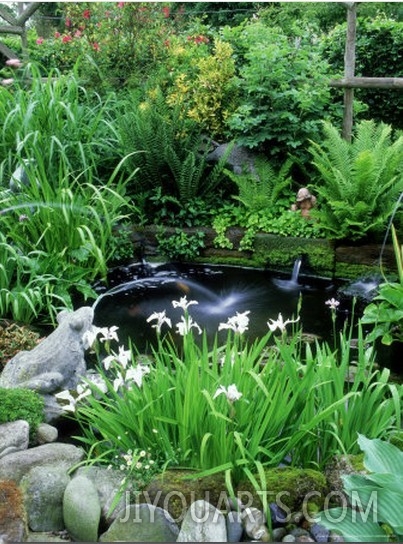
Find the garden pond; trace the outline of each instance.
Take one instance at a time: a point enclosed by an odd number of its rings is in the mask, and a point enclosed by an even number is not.
[[[263,336],[268,330],[268,321],[277,320],[280,313],[285,321],[301,317],[298,323],[307,340],[318,338],[332,342],[334,333],[331,310],[327,301],[334,299],[340,302],[337,308],[335,325],[337,331],[355,321],[362,311],[364,303],[375,291],[377,284],[376,279],[348,284],[321,278],[308,277],[300,273],[301,260],[296,260],[294,267],[288,276],[268,270],[233,266],[173,263],[151,264],[144,261],[111,270],[108,279],[108,287],[100,284],[96,286],[99,297],[94,305],[95,316],[94,323],[100,327],[119,326],[119,340],[127,345],[131,341],[144,353],[155,338],[155,331],[147,320],[154,312],[165,312],[174,325],[180,318],[180,310],[173,308],[172,302],[186,296],[187,300],[195,300],[199,303],[189,307],[189,314],[211,338],[218,330],[219,325],[237,313],[250,312],[247,335],[251,340]],[[359,297],[353,311],[353,297]]]

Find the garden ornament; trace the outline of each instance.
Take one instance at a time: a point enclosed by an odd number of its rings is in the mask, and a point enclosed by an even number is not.
[[[73,312],[65,310],[59,313],[57,317],[58,325],[54,331],[30,351],[21,351],[7,363],[0,377],[0,387],[7,388],[27,388],[35,391],[43,396],[45,403],[45,418],[48,422],[53,421],[61,415],[61,409],[56,400],[54,394],[63,390],[75,389],[81,379],[86,373],[86,364],[84,355],[86,346],[84,345],[83,336],[92,326],[93,320],[93,309],[89,307],[82,307]]]
[[[309,190],[305,187],[298,190],[296,197],[296,202],[290,207],[294,211],[299,211],[303,217],[310,218],[310,211],[315,205],[317,200],[315,196],[311,194]]]

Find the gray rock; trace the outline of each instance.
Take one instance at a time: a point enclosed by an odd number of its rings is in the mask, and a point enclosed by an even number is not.
[[[330,533],[329,529],[318,523],[314,523],[310,528],[309,531],[312,536],[316,542],[328,542],[329,540]]]
[[[27,514],[29,528],[33,531],[59,531],[64,529],[63,512],[63,497],[65,489],[68,484],[70,479],[66,471],[61,471],[59,466],[37,466],[32,468],[21,480],[20,487],[24,495],[24,503]]]
[[[15,452],[25,450],[28,448],[29,442],[29,425],[27,421],[23,420],[17,420],[17,421],[5,423],[0,425],[0,458]]]
[[[98,533],[101,514],[101,508],[96,488],[89,479],[83,476],[77,476],[70,481],[65,490],[63,501],[63,514],[65,526],[73,540],[87,542],[98,542]]]
[[[207,155],[207,161],[214,163],[219,162],[223,157],[227,155],[226,159],[226,163],[232,170],[235,174],[241,174],[245,171],[254,173],[255,169],[254,165],[256,158],[256,154],[252,152],[247,148],[236,144],[224,143],[215,147],[215,149]]]
[[[254,507],[247,507],[242,511],[241,516],[246,535],[254,540],[262,540],[268,537],[269,531],[267,525],[267,521],[266,517],[262,511]]]
[[[179,535],[176,542],[227,542],[227,538],[226,521],[224,516],[219,510],[209,503],[203,500],[198,500],[193,502],[184,517]]]
[[[287,532],[287,530],[283,527],[278,527],[272,530],[272,538],[273,542],[280,542],[286,536]]]
[[[226,517],[227,539],[228,542],[240,542],[242,537],[243,531],[243,527],[242,520],[240,512],[234,511],[230,511]]]
[[[122,510],[127,503],[125,501],[126,493],[123,493],[119,501],[112,511],[110,512],[111,507],[116,495],[120,488],[123,476],[121,471],[115,470],[110,470],[104,467],[92,466],[80,467],[76,472],[73,477],[80,476],[84,476],[91,480],[97,491],[101,506],[101,519],[109,524],[116,518],[118,512]],[[130,484],[127,489],[130,490]]]
[[[29,531],[26,541],[29,542],[47,543],[48,542],[61,543],[65,543],[71,541],[65,531],[55,532],[37,532]]]
[[[36,438],[38,443],[42,445],[43,444],[56,442],[58,438],[58,429],[55,427],[46,423],[42,423],[37,427]]]
[[[60,443],[52,443],[39,446],[23,451],[12,453],[1,459],[0,460],[0,480],[5,479],[12,480],[19,483],[24,475],[28,473],[34,466],[46,466],[50,465],[57,466],[60,471],[67,471],[83,459],[84,455],[84,450],[73,445]]]
[[[53,421],[63,412],[51,395],[66,389],[75,389],[79,382],[81,377],[85,375],[86,365],[84,356],[85,348],[82,335],[91,329],[93,318],[93,309],[89,307],[82,307],[74,312],[64,311],[58,314],[58,327],[46,338],[30,351],[22,351],[10,360],[0,376],[0,387],[6,388],[21,387],[34,390],[43,395],[45,400],[45,415],[47,423]]]
[[[179,529],[168,512],[162,508],[149,504],[130,504],[119,513],[114,521],[106,532],[102,534],[99,540],[103,542],[176,542],[179,533]]]

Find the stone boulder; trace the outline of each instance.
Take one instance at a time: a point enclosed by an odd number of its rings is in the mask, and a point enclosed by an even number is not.
[[[63,510],[63,497],[65,489],[70,480],[67,471],[62,471],[58,465],[51,465],[49,466],[37,466],[32,468],[21,480],[20,488],[24,495],[24,503],[27,514],[29,528],[33,531],[59,531],[64,529]]]
[[[224,515],[212,505],[203,500],[199,500],[192,503],[184,518],[179,535],[176,542],[227,542],[227,536],[226,521]]]
[[[63,503],[63,515],[65,526],[73,540],[85,542],[97,542],[99,526],[101,515],[101,507],[96,488],[90,480],[84,476],[77,476],[69,482],[64,492]]]
[[[247,148],[236,144],[228,143],[222,143],[224,144],[217,145],[214,150],[209,153],[206,158],[207,162],[216,163],[226,157],[226,164],[235,174],[250,173],[255,173],[255,162],[257,155]]]
[[[167,511],[151,504],[146,504],[131,504],[126,506],[118,515],[107,531],[100,536],[100,542],[176,542],[179,533],[179,529]]]
[[[23,451],[19,451],[10,454],[0,459],[0,480],[5,479],[14,481],[20,483],[21,479],[34,467],[39,466],[48,466],[50,465],[58,467],[59,471],[65,471],[66,472],[82,460],[84,456],[84,451],[80,448],[70,444],[58,443],[52,443],[39,446]]]
[[[26,450],[29,444],[29,425],[27,421],[23,420],[19,420],[6,423],[0,425],[0,458],[15,452]]]

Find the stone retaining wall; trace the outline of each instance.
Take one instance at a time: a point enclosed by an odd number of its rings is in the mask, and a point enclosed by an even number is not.
[[[214,240],[216,233],[212,228],[189,228],[184,230],[190,235],[200,231],[205,233],[204,241],[205,247],[199,256],[195,261],[213,264],[248,266],[270,269],[283,272],[289,272],[297,258],[302,257],[303,261],[301,269],[301,273],[313,276],[335,279],[354,279],[358,277],[368,276],[380,273],[380,258],[382,249],[381,245],[376,244],[358,245],[346,245],[332,240],[285,237],[262,233],[257,233],[252,251],[243,251],[238,248],[244,234],[244,230],[239,228],[229,228],[226,234],[234,249],[223,249],[214,247]],[[140,252],[140,247],[145,259],[152,261],[164,261],[167,257],[159,252],[156,236],[159,227],[154,226],[133,229],[133,240],[136,252]],[[396,267],[392,244],[384,247],[382,255],[382,273],[392,274],[396,273]],[[175,228],[165,227],[165,233],[167,237],[175,233]]]

